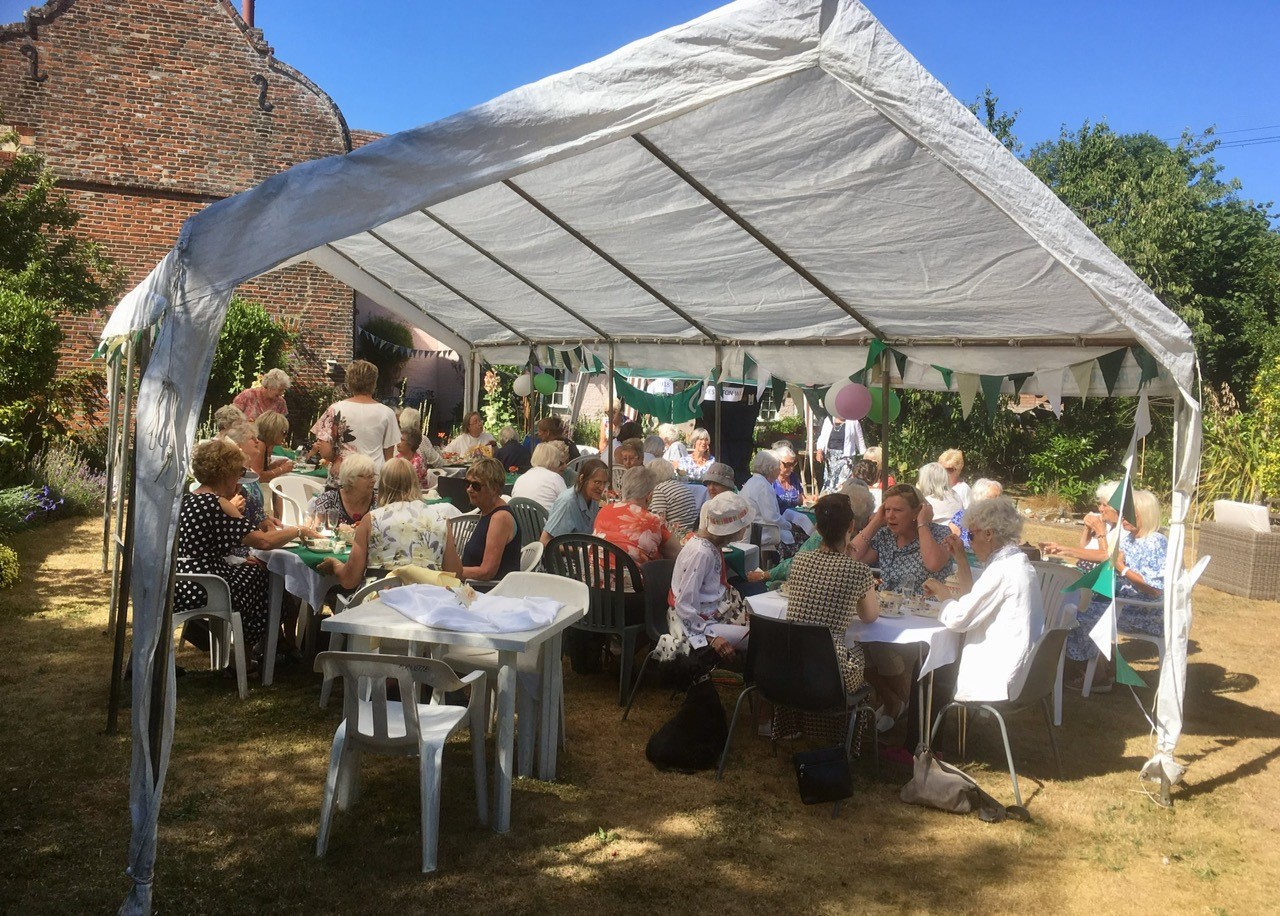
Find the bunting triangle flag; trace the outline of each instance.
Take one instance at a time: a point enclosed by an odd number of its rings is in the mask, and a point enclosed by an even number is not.
[[[1109,603],[1106,610],[1092,629],[1089,634],[1103,656],[1109,660],[1112,656],[1112,650],[1117,638],[1116,611],[1116,603],[1113,598]]]
[[[936,365],[931,364],[932,367],[939,372],[948,390],[952,387],[952,381],[953,373],[951,369]]]
[[[1086,572],[1072,584],[1063,590],[1067,592],[1088,589],[1099,595],[1109,598],[1114,598],[1114,584],[1115,580],[1113,563],[1109,558]]]
[[[1145,386],[1149,382],[1158,378],[1159,370],[1157,360],[1144,348],[1137,344],[1129,349],[1140,369],[1140,376],[1139,387]]]
[[[1104,381],[1109,396],[1113,393],[1126,355],[1128,351],[1122,348],[1098,357],[1096,361]]]
[[[1117,648],[1115,655],[1116,670],[1115,677],[1116,682],[1133,687],[1148,687],[1146,683],[1127,662]]]
[[[989,419],[994,420],[998,408],[1000,393],[1004,380],[1004,376],[980,375],[980,382]]]
[[[905,375],[907,359],[907,355],[896,350],[891,350],[892,355],[898,372],[899,379],[905,380]]]
[[[1083,400],[1087,398],[1094,367],[1094,361],[1090,360],[1083,363],[1076,364],[1069,367],[1076,385],[1078,396]]]
[[[1147,394],[1145,392],[1140,395],[1135,415],[1135,426],[1130,450],[1136,450],[1137,442],[1150,434],[1152,426],[1149,403]]]
[[[1048,400],[1050,408],[1055,415],[1060,418],[1062,414],[1063,369],[1056,369],[1042,370],[1036,373],[1038,388]]]
[[[1020,396],[1022,388],[1027,380],[1036,374],[1028,372],[1022,373],[1011,374],[1007,376],[1013,386],[1013,393],[1015,397]]]
[[[976,374],[964,373],[955,373],[954,376],[961,403],[962,417],[967,419],[970,412],[979,387],[979,378]]]
[[[1133,504],[1133,497],[1130,476],[1127,471],[1119,487],[1117,486],[1107,504],[1116,511],[1120,517],[1130,524],[1136,526],[1136,516]]]
[[[873,339],[870,343],[866,362],[864,368],[869,368],[876,364],[880,356],[887,347],[887,345],[884,341],[877,339]]]

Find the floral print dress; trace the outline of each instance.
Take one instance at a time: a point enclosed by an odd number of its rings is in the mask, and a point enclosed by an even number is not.
[[[1141,574],[1146,584],[1163,592],[1164,586],[1164,569],[1168,546],[1167,537],[1158,531],[1154,531],[1142,538],[1136,538],[1130,531],[1123,531],[1120,536],[1119,549],[1126,565]],[[1098,648],[1090,636],[1091,631],[1110,605],[1110,599],[1096,595],[1087,608],[1077,616],[1077,627],[1070,632],[1067,642],[1067,656],[1076,661],[1089,661],[1098,654]],[[1158,637],[1163,637],[1163,608],[1121,607],[1117,621],[1118,630],[1138,632]],[[1126,579],[1116,579],[1115,597],[1151,600],[1157,597],[1143,592]]]
[[[390,569],[398,566],[426,564],[432,568],[438,568],[443,560],[449,519],[461,514],[455,507],[446,503],[427,505],[417,500],[390,503],[375,509],[369,514],[370,524],[367,567]],[[426,557],[413,558],[413,547],[418,544]]]

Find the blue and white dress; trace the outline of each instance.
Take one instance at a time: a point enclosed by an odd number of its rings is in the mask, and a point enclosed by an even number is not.
[[[1137,571],[1148,585],[1164,592],[1164,571],[1168,546],[1167,537],[1158,531],[1154,531],[1142,538],[1136,538],[1130,531],[1122,531],[1119,548],[1123,554],[1125,565]],[[1098,654],[1098,648],[1089,635],[1111,602],[1106,597],[1096,596],[1086,609],[1077,616],[1077,627],[1068,635],[1067,648],[1068,657],[1076,661],[1089,661]],[[1163,608],[1121,607],[1117,623],[1120,630],[1143,633],[1158,637],[1163,637]],[[1132,598],[1149,600],[1157,597],[1143,592],[1126,579],[1118,579],[1115,590],[1116,598]]]

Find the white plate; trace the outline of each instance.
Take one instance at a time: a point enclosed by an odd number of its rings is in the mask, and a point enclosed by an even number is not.
[[[898,619],[906,616],[906,611],[899,607],[882,607],[880,613],[879,617]]]

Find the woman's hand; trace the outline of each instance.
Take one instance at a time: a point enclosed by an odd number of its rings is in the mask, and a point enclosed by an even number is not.
[[[320,562],[317,567],[317,571],[323,575],[332,576],[338,576],[340,564],[335,558],[327,557]]]
[[[235,496],[228,500],[229,504],[236,509],[238,513],[242,514],[246,504],[245,496],[242,492],[238,492]]]
[[[760,582],[768,580],[768,573],[761,569],[757,568],[747,572],[746,577],[749,582]]]
[[[932,506],[928,501],[924,501],[919,510],[917,516],[917,526],[920,527],[931,525],[934,520],[934,511]]]
[[[709,644],[717,653],[721,658],[728,658],[732,656],[734,652],[733,646],[728,640],[723,637],[714,637]]]
[[[928,596],[939,600],[946,600],[952,597],[949,587],[936,579],[930,578],[923,583],[923,589]]]
[[[1087,513],[1083,519],[1083,526],[1095,537],[1101,539],[1105,539],[1107,532],[1105,521],[1099,513]]]

